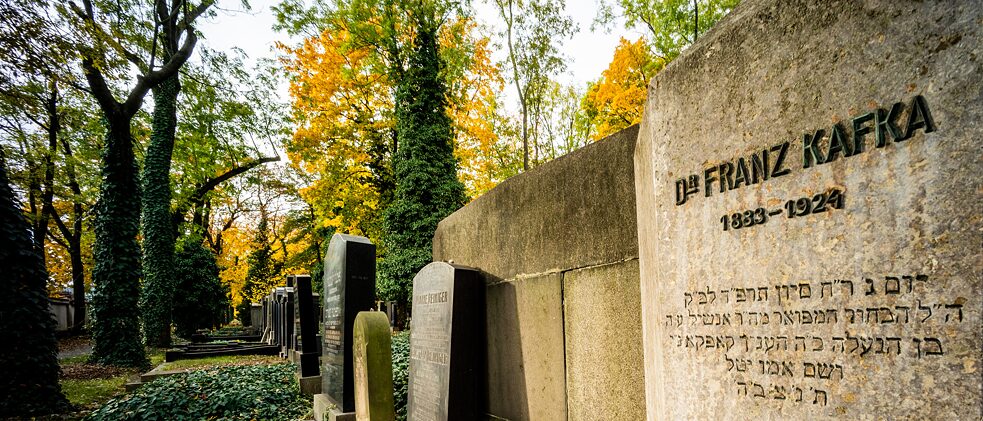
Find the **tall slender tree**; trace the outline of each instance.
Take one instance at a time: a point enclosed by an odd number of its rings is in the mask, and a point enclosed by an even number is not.
[[[0,328],[8,342],[0,350],[0,363],[4,368],[4,375],[0,377],[0,417],[34,415],[56,412],[69,408],[69,404],[60,389],[58,381],[57,343],[54,336],[55,324],[48,307],[46,288],[47,275],[43,263],[32,242],[30,227],[16,202],[7,176],[2,149],[0,149],[0,267],[4,267],[4,274],[0,278]]]
[[[80,47],[82,68],[90,90],[100,107],[107,127],[107,133],[102,160],[102,179],[98,201],[96,205],[94,228],[95,232],[92,309],[94,350],[91,359],[95,362],[112,365],[141,367],[149,365],[140,337],[140,314],[138,304],[142,271],[140,249],[137,239],[140,222],[140,179],[133,150],[134,142],[131,125],[148,92],[176,75],[189,57],[198,39],[190,22],[198,9],[191,9],[182,1],[154,0],[155,10],[163,10],[176,17],[154,25],[154,40],[159,29],[178,38],[183,31],[184,38],[180,48],[159,67],[154,65],[155,54],[151,51],[149,63],[136,53],[127,49],[103,26],[105,17],[98,17],[92,0],[82,0],[82,5],[68,2],[80,29],[91,37],[92,45]],[[142,73],[123,100],[118,100],[102,69],[107,60],[107,50],[112,50],[134,65]]]
[[[393,202],[384,214],[385,243],[389,252],[381,267],[380,295],[405,306],[411,296],[412,276],[432,259],[432,238],[439,221],[462,206],[466,200],[464,186],[457,178],[458,163],[454,155],[454,136],[451,120],[447,113],[446,87],[443,79],[442,64],[438,49],[437,36],[442,17],[436,14],[421,13],[417,16],[415,44],[397,91],[396,124],[399,147],[394,157],[394,167],[397,183]]]
[[[170,345],[171,308],[174,288],[174,272],[175,233],[172,229],[170,172],[177,124],[177,103],[181,87],[179,74],[173,73],[152,89],[154,107],[150,140],[144,160],[142,208],[143,248],[145,282],[141,297],[141,306],[144,319],[145,342],[150,346],[165,347]],[[180,53],[180,43],[181,27],[190,25],[196,17],[203,13],[213,4],[214,0],[203,1],[190,12],[187,0],[173,1],[169,9],[166,2],[157,1],[154,13],[161,30],[159,34],[161,61],[166,63]],[[178,12],[184,8],[183,21],[179,21]]]

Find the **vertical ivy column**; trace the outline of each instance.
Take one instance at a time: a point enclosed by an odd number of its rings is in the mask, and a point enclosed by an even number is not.
[[[173,270],[175,242],[170,210],[171,196],[170,173],[176,126],[176,108],[180,85],[177,75],[165,80],[153,90],[154,108],[150,142],[146,153],[143,172],[143,248],[145,281],[141,303],[145,329],[144,334],[148,346],[165,347],[170,346],[170,332],[174,282]]]

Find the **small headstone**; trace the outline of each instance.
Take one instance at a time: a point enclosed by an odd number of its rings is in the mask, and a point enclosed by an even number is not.
[[[359,311],[364,311],[372,308],[375,292],[375,270],[376,266],[375,247],[367,238],[336,233],[331,240],[325,257],[323,291],[323,333],[321,374],[322,378],[322,394],[343,413],[353,413],[355,409],[352,358],[352,337],[354,320]]]
[[[477,419],[482,413],[480,395],[484,331],[484,284],[475,270],[442,262],[434,262],[424,267],[414,278],[413,285],[410,374],[409,381],[408,415],[410,420],[464,420]]]
[[[353,338],[353,353],[356,417],[357,421],[389,421],[394,420],[393,378],[392,367],[391,334],[387,317],[385,313],[374,311],[364,311],[359,313],[355,319]]]

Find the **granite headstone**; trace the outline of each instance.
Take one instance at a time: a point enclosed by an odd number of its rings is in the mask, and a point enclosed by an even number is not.
[[[475,270],[442,262],[427,264],[415,277],[413,283],[412,324],[410,332],[410,357],[408,411],[409,419],[418,421],[473,420],[483,414],[480,387],[482,383],[482,363],[484,355],[484,284]]]
[[[352,413],[355,409],[352,358],[352,337],[354,320],[359,311],[371,310],[375,296],[375,247],[367,238],[342,234],[335,234],[330,241],[324,263],[323,299],[322,364],[321,370],[322,382],[322,392],[342,413]]]

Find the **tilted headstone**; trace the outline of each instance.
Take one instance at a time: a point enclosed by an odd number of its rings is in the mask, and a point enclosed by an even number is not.
[[[375,296],[375,247],[367,238],[342,234],[335,234],[330,241],[325,259],[323,288],[323,333],[321,374],[322,378],[322,392],[342,413],[352,413],[355,409],[352,361],[352,329],[357,312],[371,309]]]
[[[427,264],[415,277],[413,283],[412,319],[410,343],[411,352],[409,378],[408,417],[412,420],[477,420],[481,414],[482,359],[484,355],[484,284],[476,270],[441,262]]]
[[[357,421],[391,421],[395,419],[394,406],[391,337],[388,319],[385,313],[374,311],[358,312],[354,322],[353,347],[354,390]]]
[[[981,252],[983,173],[980,144],[983,139],[983,5],[978,1],[879,2],[875,3],[763,0],[745,2],[652,79],[635,155],[646,394],[649,419],[981,419],[983,415],[983,256]]]
[[[297,275],[296,280],[296,296],[299,325],[299,333],[301,346],[299,364],[300,373],[302,377],[316,376],[320,373],[318,347],[316,342],[319,315],[316,313],[311,290],[311,277],[307,275]]]

